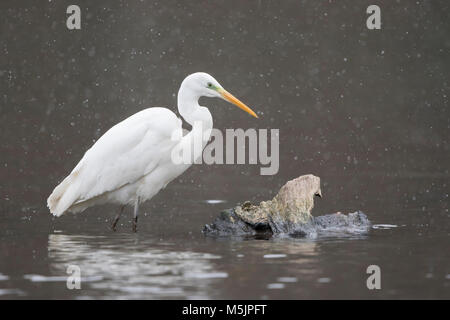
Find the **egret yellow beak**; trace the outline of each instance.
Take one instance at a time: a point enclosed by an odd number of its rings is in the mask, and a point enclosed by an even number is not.
[[[217,91],[221,94],[222,98],[231,103],[235,105],[241,109],[245,111],[251,115],[256,118],[258,118],[258,117],[254,111],[252,110],[242,102],[227,91],[224,89],[221,88]]]

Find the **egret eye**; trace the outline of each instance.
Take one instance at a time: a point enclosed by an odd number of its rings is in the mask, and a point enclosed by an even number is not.
[[[208,82],[207,84],[208,88],[212,88],[212,86],[213,86],[211,82]]]

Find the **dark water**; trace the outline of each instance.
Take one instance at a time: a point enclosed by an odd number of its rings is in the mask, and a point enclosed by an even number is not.
[[[161,2],[143,1],[77,1],[82,9],[82,30],[69,32],[65,26],[65,10],[71,2],[1,1],[0,6],[0,126],[2,141],[0,148],[0,298],[196,298],[223,299],[380,298],[450,298],[449,153],[450,113],[449,108],[450,28],[448,1],[378,1],[382,11],[382,31],[370,31],[365,28],[366,10],[371,1],[283,1],[231,1]],[[280,128],[280,170],[275,176],[260,176],[258,165],[195,165],[144,206],[137,235],[131,232],[130,210],[115,234],[108,229],[117,208],[110,206],[94,207],[81,214],[52,218],[44,204],[55,185],[70,171],[90,145],[112,125],[146,106],[167,106],[174,111],[179,84],[186,75],[197,70],[211,73],[229,90],[257,111],[261,119],[255,120],[221,101],[203,99],[201,104],[210,106],[216,128]],[[256,202],[271,198],[287,180],[309,172],[321,176],[323,198],[317,200],[313,215],[363,210],[374,224],[392,225],[386,229],[372,229],[367,235],[330,237],[311,240],[266,240],[209,238],[202,235],[201,228],[223,210],[247,199]],[[66,289],[67,265],[77,265],[81,268],[82,290]],[[366,289],[366,267],[377,264],[381,269],[381,290]]]

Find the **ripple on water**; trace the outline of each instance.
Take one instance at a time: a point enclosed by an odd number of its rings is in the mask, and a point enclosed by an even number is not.
[[[27,295],[21,290],[17,289],[1,289],[0,287],[0,296],[7,295],[14,295],[23,296]]]
[[[48,276],[33,274],[27,274],[23,276],[24,278],[31,281],[32,282],[66,282],[68,278],[67,276]],[[104,277],[100,276],[90,276],[88,277],[81,277],[80,281],[83,282],[89,282],[100,281],[104,279]]]
[[[266,254],[262,257],[266,259],[271,259],[284,258],[288,256],[285,254]]]
[[[372,226],[373,229],[391,229],[399,227],[397,225],[389,224],[377,224]]]
[[[0,281],[4,281],[9,280],[9,277],[8,276],[1,273],[0,274]]]
[[[127,292],[133,294],[145,294],[166,295],[181,295],[185,292],[180,288],[173,287],[169,288],[165,288],[157,286],[123,286],[121,290],[124,292]]]
[[[295,277],[278,277],[277,280],[279,282],[290,283],[294,283],[298,281],[299,280]]]
[[[187,273],[183,276],[187,278],[204,279],[225,278],[229,277],[228,276],[228,273],[224,272],[219,272],[203,273],[193,272],[189,272]]]
[[[226,200],[216,199],[208,199],[210,200],[205,200],[206,203],[211,204],[217,204],[224,203],[228,202]]]
[[[267,285],[267,289],[283,289],[285,288],[285,284],[281,283],[271,283]]]

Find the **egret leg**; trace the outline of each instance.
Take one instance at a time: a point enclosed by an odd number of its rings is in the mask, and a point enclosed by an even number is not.
[[[113,231],[116,231],[116,226],[120,218],[122,213],[123,213],[125,206],[124,204],[120,209],[118,214],[116,216],[111,227]]]
[[[137,226],[139,206],[139,198],[137,198],[135,202],[134,211],[133,228],[133,232],[137,232]]]

